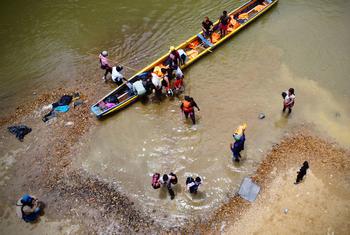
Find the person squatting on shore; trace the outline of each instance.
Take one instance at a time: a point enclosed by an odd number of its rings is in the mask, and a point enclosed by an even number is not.
[[[288,107],[288,113],[289,115],[292,111],[292,107],[294,106],[295,102],[295,97],[294,88],[289,88],[289,90],[285,92],[282,92],[283,102],[283,113]]]
[[[192,194],[197,194],[199,186],[201,183],[201,179],[200,177],[196,177],[195,181],[192,177],[187,177],[186,182],[186,186],[188,191]]]
[[[37,198],[28,194],[24,194],[17,202],[16,205],[19,210],[18,215],[26,222],[35,222],[42,212],[42,206],[43,206],[41,202],[39,202]]]
[[[195,114],[194,107],[196,107],[200,112],[200,110],[198,106],[192,97],[188,96],[185,96],[183,101],[182,102],[180,107],[185,116],[186,120],[187,119],[189,115],[192,121],[192,122],[194,126],[196,122],[195,119]]]
[[[104,77],[103,75],[102,80],[106,81],[106,80],[108,73],[112,74],[112,68],[109,63],[109,61],[107,57],[108,57],[108,52],[106,51],[102,51],[99,55],[99,60],[101,69],[104,70],[105,70]]]
[[[308,168],[309,170],[309,165],[307,161],[304,161],[303,165],[297,173],[297,175],[296,182],[293,184],[298,184],[304,179],[302,178],[306,175]]]

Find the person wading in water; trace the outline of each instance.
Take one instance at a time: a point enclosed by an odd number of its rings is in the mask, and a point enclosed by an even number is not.
[[[188,96],[185,96],[183,101],[182,102],[180,107],[186,118],[187,119],[189,115],[192,121],[193,125],[195,125],[196,121],[195,120],[195,114],[194,107],[195,107],[200,111],[199,107],[198,106],[192,97]]]
[[[283,101],[283,112],[285,112],[288,107],[288,113],[289,115],[292,111],[292,107],[293,107],[295,103],[295,99],[294,88],[289,88],[289,90],[285,92],[282,93]]]
[[[175,197],[175,193],[172,188],[173,185],[177,184],[178,180],[176,174],[175,174],[171,172],[170,174],[164,174],[162,178],[159,181],[161,185],[166,186],[170,195],[172,201]]]

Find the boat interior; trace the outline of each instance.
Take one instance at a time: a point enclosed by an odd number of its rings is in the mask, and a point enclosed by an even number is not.
[[[239,27],[247,22],[273,2],[273,0],[255,0],[247,3],[236,10],[228,14],[230,20],[227,29],[226,35],[220,36],[220,28],[219,21],[214,22],[213,30],[211,35],[205,35],[202,31],[184,43],[177,47],[178,53],[181,49],[185,53],[186,57],[180,67],[181,69],[192,63],[195,60],[215,46],[220,42],[225,40],[225,38],[230,36]],[[118,107],[130,100],[137,97],[137,95],[130,91],[129,87],[124,83],[106,96],[92,107],[92,111],[97,115],[103,114],[113,109],[118,109]],[[142,70],[140,72],[129,79],[130,83],[147,78],[147,74],[157,71],[158,76],[162,78],[165,75],[160,72],[162,68],[167,68],[166,61],[168,58],[168,54],[162,57],[156,62]]]

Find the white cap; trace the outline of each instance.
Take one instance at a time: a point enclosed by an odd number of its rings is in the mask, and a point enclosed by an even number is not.
[[[100,53],[104,56],[108,56],[108,52],[107,51],[103,51]]]

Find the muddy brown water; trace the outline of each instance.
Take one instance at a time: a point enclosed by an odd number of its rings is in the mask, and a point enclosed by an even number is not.
[[[235,193],[243,177],[252,173],[268,149],[281,138],[284,132],[295,125],[311,123],[325,136],[330,136],[343,146],[350,147],[350,97],[349,62],[350,48],[348,44],[350,38],[349,17],[350,2],[344,1],[281,1],[247,28],[185,71],[186,94],[193,96],[202,110],[197,113],[198,123],[194,126],[184,120],[179,111],[179,99],[167,99],[160,103],[137,104],[100,122],[90,139],[76,160],[75,165],[110,182],[114,182],[142,208],[151,213],[156,208],[155,218],[160,219],[167,213],[166,224],[175,221],[180,224],[184,218],[205,216],[217,206]],[[213,2],[201,0],[177,3],[158,1],[107,1],[103,2],[89,1],[82,4],[77,1],[66,3],[59,1],[40,1],[30,6],[23,3],[19,9],[15,2],[2,1],[1,40],[0,47],[3,53],[0,60],[1,110],[11,110],[35,91],[54,88],[57,84],[69,82],[82,69],[91,70],[91,77],[85,79],[101,79],[102,74],[91,54],[107,48],[112,58],[132,67],[142,68],[164,53],[170,45],[177,45],[198,31],[201,20],[206,14],[215,19],[224,8],[230,10],[240,5],[242,1],[219,1]],[[246,148],[241,164],[232,164],[229,147],[232,131],[243,122],[248,123]],[[175,200],[171,202],[165,191],[152,189],[150,185],[152,172],[168,173],[174,171],[179,177]],[[291,116],[287,118],[281,114],[281,91],[293,86],[296,91],[296,105]],[[203,180],[199,195],[193,197],[184,191],[184,182],[188,175],[201,176]],[[266,117],[263,121],[257,118],[260,112],[265,113]],[[9,159],[17,154],[10,153],[4,156]]]

